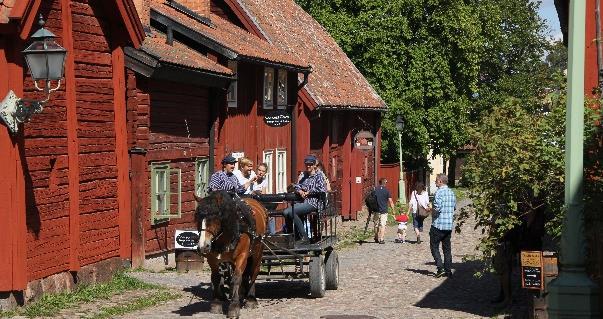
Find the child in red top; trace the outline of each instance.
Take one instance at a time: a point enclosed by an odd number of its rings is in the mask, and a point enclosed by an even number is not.
[[[403,243],[405,242],[408,217],[406,214],[403,213],[395,217],[395,220],[399,223],[397,233],[397,237],[394,241],[398,243]]]

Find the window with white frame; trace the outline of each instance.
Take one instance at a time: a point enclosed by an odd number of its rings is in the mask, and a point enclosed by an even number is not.
[[[263,162],[266,164],[268,168],[267,173],[265,178],[266,178],[268,182],[267,189],[267,193],[271,194],[274,193],[273,183],[274,157],[274,151],[272,150],[267,150],[263,152]]]
[[[173,218],[180,218],[181,214],[181,169],[171,167],[170,163],[153,163],[150,168],[151,174],[151,223],[154,224]]]
[[[276,193],[282,193],[287,191],[287,154],[286,150],[280,150],[276,149],[276,169],[275,173],[276,181]]]
[[[238,76],[237,69],[238,65],[236,61],[229,60],[228,63],[228,67],[234,74],[236,78],[230,85],[227,94],[227,101],[228,107],[236,108],[237,106],[238,86],[237,87],[238,80]]]
[[[263,109],[274,109],[274,95],[273,97],[274,89],[274,74],[275,72],[274,68],[266,67],[264,69],[264,79],[263,102]]]
[[[278,69],[277,91],[277,108],[280,109],[286,109],[287,105],[287,71],[282,69]]]
[[[195,162],[195,194],[199,197],[206,197],[208,192],[209,182],[209,177],[210,171],[209,166],[209,162],[208,158],[198,158]]]

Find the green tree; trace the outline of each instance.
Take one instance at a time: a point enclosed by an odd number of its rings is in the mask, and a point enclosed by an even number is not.
[[[469,140],[465,128],[501,101],[501,96],[514,96],[526,91],[520,85],[533,85],[528,76],[534,74],[533,62],[539,62],[547,43],[544,38],[544,26],[537,14],[538,4],[528,0],[453,0],[296,0],[299,4],[325,27],[390,107],[383,123],[382,161],[393,162],[398,160],[397,132],[394,123],[396,117],[401,114],[407,123],[403,137],[405,161],[411,158],[424,158],[429,150],[449,158]]]

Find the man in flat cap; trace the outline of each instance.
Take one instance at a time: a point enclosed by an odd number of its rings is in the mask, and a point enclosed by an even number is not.
[[[210,192],[213,191],[224,190],[229,192],[233,192],[238,194],[242,194],[246,191],[239,182],[237,178],[233,172],[237,161],[234,157],[230,155],[225,156],[221,162],[223,167],[222,170],[216,172],[211,176],[209,184],[209,188]]]
[[[295,205],[294,210],[290,207],[286,209],[283,213],[286,217],[293,220],[294,227],[298,236],[302,239],[303,242],[309,242],[309,236],[304,230],[304,226],[300,216],[322,209],[323,203],[320,194],[327,192],[325,180],[322,175],[317,173],[317,159],[314,155],[309,155],[304,158],[304,163],[306,167],[306,171],[304,171],[295,187],[295,192],[305,199],[303,203]]]

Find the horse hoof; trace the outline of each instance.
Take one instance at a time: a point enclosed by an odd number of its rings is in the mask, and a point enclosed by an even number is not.
[[[239,304],[231,304],[228,309],[227,317],[230,318],[239,318],[240,314],[240,308]]]
[[[258,302],[256,298],[249,298],[246,300],[245,307],[250,309],[254,309],[258,307]]]
[[[222,308],[222,302],[216,301],[212,301],[210,305],[210,313],[217,314],[221,314],[223,313]]]

